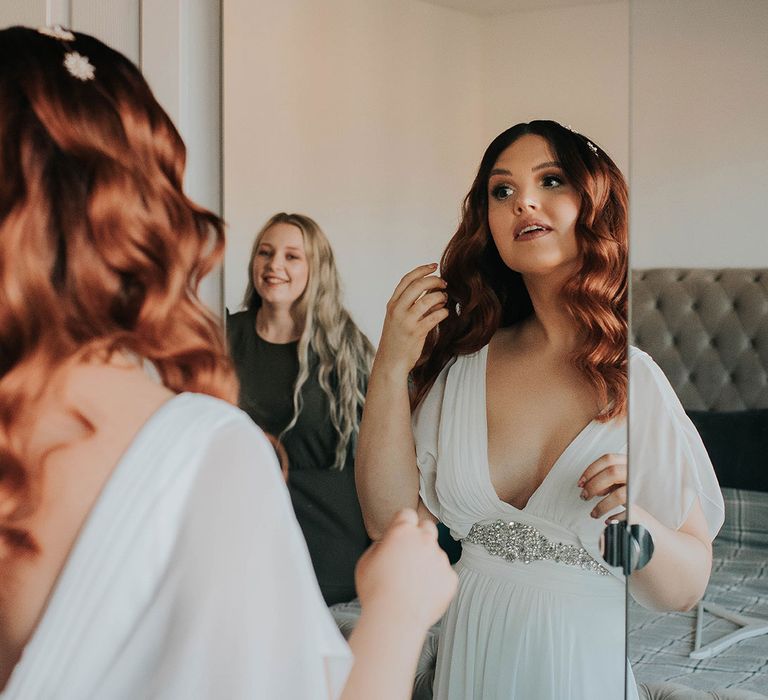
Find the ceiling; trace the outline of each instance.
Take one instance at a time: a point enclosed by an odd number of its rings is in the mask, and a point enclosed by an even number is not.
[[[606,4],[618,1],[616,0],[421,0],[430,4],[450,8],[474,15],[487,17],[504,15],[518,11],[582,5]]]

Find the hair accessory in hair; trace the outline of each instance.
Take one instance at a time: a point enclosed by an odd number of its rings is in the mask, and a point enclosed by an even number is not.
[[[68,72],[74,77],[82,81],[86,81],[93,80],[95,75],[95,69],[87,57],[82,55],[74,51],[66,53],[64,60],[64,65]]]
[[[595,156],[599,155],[599,150],[595,144],[588,140],[586,140],[586,145]],[[583,136],[578,132],[569,124],[561,124],[562,127],[577,135]]]
[[[37,28],[38,33],[63,41],[75,41],[76,37],[71,31],[65,29],[59,25],[52,26],[46,26]]]

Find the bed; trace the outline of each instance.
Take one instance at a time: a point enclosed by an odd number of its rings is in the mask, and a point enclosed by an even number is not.
[[[633,271],[632,290],[631,342],[649,353],[663,369],[704,440],[723,489],[726,506],[726,521],[713,546],[713,573],[703,600],[732,614],[750,617],[756,633],[761,622],[768,627],[768,269],[654,269]],[[677,685],[679,697],[747,698],[768,693],[768,634],[760,634],[736,643],[705,659],[691,659],[699,612],[657,614],[631,602],[629,611],[628,652],[638,681],[650,698],[668,697]],[[705,646],[740,628],[736,624],[705,611],[701,617],[701,644]],[[703,696],[681,688],[711,691]]]

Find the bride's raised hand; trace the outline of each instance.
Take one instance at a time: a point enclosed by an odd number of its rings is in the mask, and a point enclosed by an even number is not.
[[[419,266],[405,275],[400,281],[387,305],[387,310],[376,358],[376,364],[394,371],[408,373],[413,367],[421,354],[427,334],[439,323],[448,316],[447,304],[446,283],[441,278],[434,275],[437,265],[433,263]]]
[[[408,378],[424,347],[426,336],[437,324],[448,316],[446,283],[435,274],[437,265],[422,265],[407,273],[397,285],[388,303],[380,341],[371,371],[359,433],[355,463],[356,485],[367,530],[372,539],[379,539],[396,513],[405,507],[416,508],[419,502],[419,481],[411,419]]]

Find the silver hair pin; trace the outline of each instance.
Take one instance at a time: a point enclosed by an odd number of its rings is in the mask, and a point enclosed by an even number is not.
[[[65,54],[64,61],[64,65],[68,72],[74,77],[82,81],[86,81],[93,80],[95,76],[95,68],[90,62],[87,56],[82,55],[75,51],[72,51]]]
[[[63,41],[74,41],[76,38],[72,32],[59,25],[54,25],[52,26],[44,26],[37,29],[38,33]]]
[[[596,145],[590,141],[586,139],[586,145],[595,156],[598,156],[599,151]],[[584,136],[578,132],[569,124],[561,124],[562,127],[577,135]]]
[[[82,55],[76,51],[67,51],[64,56],[63,64],[67,71],[75,78],[84,82],[93,80],[95,76],[95,68],[87,56]],[[37,29],[38,33],[55,39],[64,42],[73,42],[77,39],[74,33],[58,25],[40,27]]]

